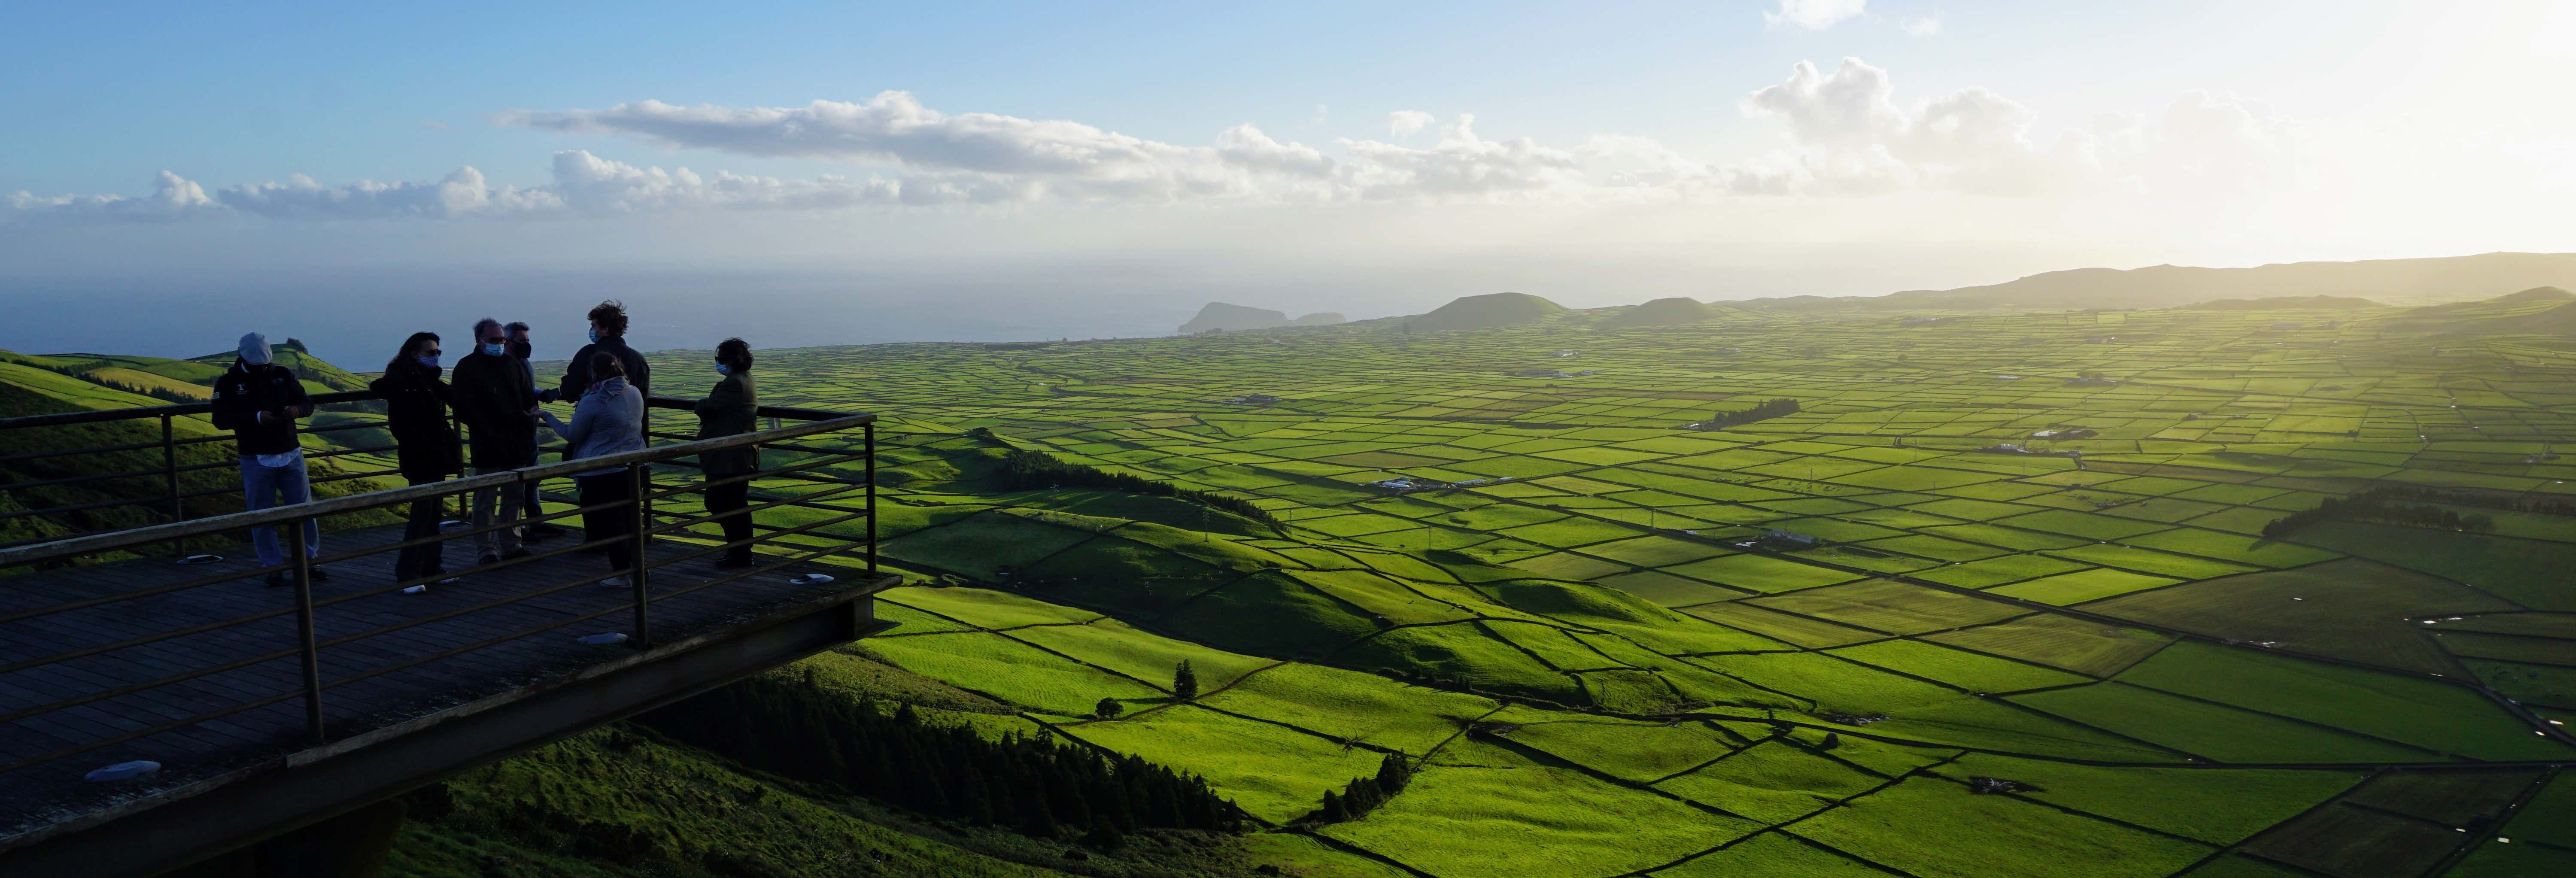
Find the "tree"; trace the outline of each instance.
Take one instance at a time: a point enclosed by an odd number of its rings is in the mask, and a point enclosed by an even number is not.
[[[1391,795],[1403,789],[1409,781],[1411,770],[1410,764],[1401,752],[1390,753],[1383,759],[1375,779],[1378,785],[1386,794]]]
[[[1338,823],[1349,819],[1350,815],[1341,796],[1328,790],[1323,796],[1322,805],[1318,812],[1319,821],[1327,823]]]
[[[1095,717],[1102,719],[1112,719],[1122,714],[1124,709],[1122,705],[1112,698],[1104,697],[1095,707]]]
[[[1194,699],[1198,693],[1198,682],[1193,668],[1188,660],[1180,660],[1175,669],[1172,691],[1176,700],[1185,701]]]

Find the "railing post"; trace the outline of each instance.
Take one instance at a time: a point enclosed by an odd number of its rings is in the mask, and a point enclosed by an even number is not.
[[[173,523],[183,520],[184,515],[175,449],[173,416],[163,413],[160,417],[166,493],[170,518]],[[174,552],[184,553],[184,548],[174,545]]]
[[[646,561],[647,531],[651,523],[647,493],[650,487],[649,475],[644,463],[629,464],[629,482],[632,493],[631,512],[633,526],[631,555],[628,576],[632,593],[635,634],[632,641],[637,648],[649,647],[651,643],[648,614]]]
[[[303,520],[291,520],[281,525],[288,533],[287,547],[291,571],[301,656],[307,729],[312,742],[319,744],[325,740],[321,682],[312,590],[311,569]]]
[[[875,434],[873,420],[863,425],[865,459],[865,498],[867,547],[866,552],[867,571],[872,578],[878,575],[876,488]]]

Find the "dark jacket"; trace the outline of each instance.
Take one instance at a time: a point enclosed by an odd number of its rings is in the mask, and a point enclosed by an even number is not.
[[[753,432],[756,428],[757,397],[755,384],[748,370],[741,370],[727,376],[718,382],[707,397],[697,401],[694,408],[701,421],[698,438],[705,439]],[[701,454],[700,462],[705,475],[709,477],[741,475],[758,469],[758,450],[756,445]]]
[[[234,431],[238,453],[243,456],[286,453],[299,447],[294,417],[286,417],[285,409],[307,405],[307,395],[300,381],[290,369],[274,364],[252,365],[237,359],[232,369],[220,376],[214,384],[212,420],[216,428]],[[263,411],[271,415],[264,424],[256,416]]]
[[[625,372],[626,382],[636,390],[648,394],[651,384],[648,365],[643,355],[625,343],[621,336],[603,336],[598,340],[579,349],[568,364],[559,388],[559,399],[577,401],[598,378],[590,374],[589,364],[595,353],[606,351],[618,359]]]
[[[526,412],[537,404],[533,389],[521,380],[521,369],[514,357],[487,355],[479,350],[460,359],[452,370],[453,400],[458,420],[467,427],[474,466],[478,469],[516,468],[533,464],[536,458],[535,419]]]
[[[387,426],[396,441],[401,475],[411,482],[438,481],[462,471],[462,449],[449,423],[449,407],[454,399],[450,386],[440,378],[442,369],[414,365],[394,369],[369,384],[371,390],[387,403]]]

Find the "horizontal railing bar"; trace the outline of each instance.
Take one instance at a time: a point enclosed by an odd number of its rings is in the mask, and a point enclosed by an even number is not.
[[[239,659],[219,665],[193,669],[153,680],[136,683],[19,710],[0,716],[0,723],[14,722],[29,717],[71,708],[106,699],[189,681],[211,675],[296,655],[301,647],[289,647],[268,653]]]
[[[160,468],[105,474],[92,474],[26,482],[16,482],[0,484],[0,490],[19,490],[75,484],[104,480],[150,477],[163,477],[166,471]]]
[[[162,447],[162,443],[157,440],[119,445],[75,448],[62,450],[23,453],[4,456],[0,456],[0,463],[6,463],[80,454],[99,454],[141,449]]]
[[[233,618],[204,623],[173,631],[141,636],[106,644],[24,660],[0,667],[0,674],[7,674],[130,647],[144,645],[238,625],[296,612],[294,607],[282,607],[276,609]],[[281,565],[245,573],[242,579],[263,572],[274,572],[286,569]]]
[[[143,419],[156,419],[162,416],[208,415],[214,411],[214,404],[210,401],[204,402],[43,414],[0,419],[0,430]],[[849,413],[780,406],[757,406],[754,415],[808,421],[830,420],[845,417]],[[376,400],[382,398],[371,389],[307,395],[307,404],[318,406]],[[678,397],[648,396],[645,401],[649,407],[694,410],[696,400]]]
[[[714,523],[722,518],[799,504],[800,499],[786,499],[747,506],[742,509],[719,514],[709,514],[688,517],[688,520],[647,529],[647,536],[656,536],[679,531],[702,524]],[[845,493],[854,489],[847,487],[833,489],[833,493]],[[863,516],[867,513],[863,511],[857,514]]]
[[[198,715],[98,741],[81,744],[0,766],[0,775],[22,768],[69,757],[93,750],[205,722],[302,696],[303,692],[298,689],[204,713]]]
[[[493,572],[504,568],[542,561],[590,548],[609,545],[630,537],[619,536],[601,538],[569,546],[559,547],[514,558],[507,558],[487,564],[479,562],[472,566],[435,575],[400,581],[394,584],[363,591],[343,594],[315,602],[316,609],[349,601],[393,592],[412,585],[434,583],[440,579]],[[486,607],[523,600],[529,595],[515,595],[482,605]]]
[[[790,466],[709,480],[661,491],[648,495],[646,499],[659,500],[682,494],[700,493],[707,489],[767,478],[782,478],[803,470],[843,462],[834,460],[818,460]]]
[[[758,444],[768,439],[832,432],[872,423],[875,415],[855,414],[831,420],[804,423],[761,432],[740,434],[462,478],[439,483],[393,488],[364,494],[92,535],[74,536],[43,544],[0,549],[0,568],[196,536],[240,528],[261,526],[370,508],[380,505],[491,487],[514,486],[531,479],[553,478]]]
[[[664,559],[651,566],[665,566],[685,561],[741,545],[753,545],[765,537],[755,536],[744,540],[719,543],[705,546],[694,551]],[[802,535],[813,530],[866,516],[864,511],[811,523],[775,533],[766,538]],[[660,598],[647,598],[649,602]]]
[[[0,513],[0,521],[30,516],[75,512],[116,506],[166,502],[168,498],[160,497],[101,501],[69,506],[58,506],[39,508],[6,513]],[[37,541],[52,539],[54,537],[40,537]]]
[[[648,603],[677,598],[698,591],[736,581],[754,575],[771,572],[811,561],[834,552],[833,547],[824,547],[779,563],[720,576],[699,584],[648,598]],[[715,551],[722,547],[713,547],[705,551]]]
[[[631,605],[622,602],[598,611],[553,621],[415,658],[408,661],[373,668],[324,682],[323,687],[326,691],[330,688],[426,664],[430,662],[478,650],[563,627],[632,609]],[[587,581],[568,584],[530,595],[536,596],[585,585]],[[608,578],[601,575],[590,582]]]
[[[317,644],[317,648],[327,648],[511,604],[598,582],[619,575],[624,571],[609,571],[605,573],[534,591],[519,593],[483,603],[453,609],[433,615],[407,619],[368,630],[321,641]],[[576,548],[568,548],[542,557],[550,557]],[[532,555],[515,561],[535,560],[540,556]],[[359,595],[347,595],[335,600],[353,599]],[[498,565],[491,565],[488,569],[497,569]]]
[[[32,427],[90,423],[184,415],[211,414],[214,410],[213,402],[205,402],[46,414],[0,419],[0,430]],[[370,400],[380,398],[373,391],[346,391],[333,393],[308,395],[307,404],[319,405]]]

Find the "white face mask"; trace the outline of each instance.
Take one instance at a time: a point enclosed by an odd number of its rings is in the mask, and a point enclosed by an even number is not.
[[[487,355],[496,357],[505,355],[506,351],[506,344],[496,343],[487,343],[482,346],[483,352]]]

